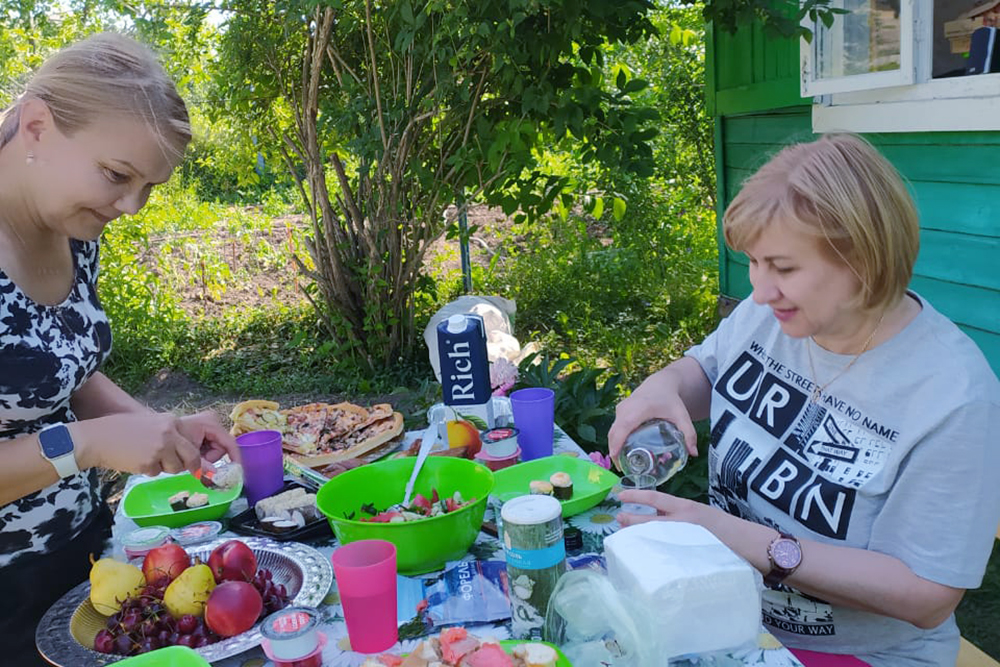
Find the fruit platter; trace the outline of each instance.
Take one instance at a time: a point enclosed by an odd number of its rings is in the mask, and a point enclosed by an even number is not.
[[[102,666],[139,653],[170,645],[190,646],[210,663],[245,651],[261,643],[260,620],[271,612],[289,605],[316,607],[328,592],[334,576],[328,559],[311,547],[295,542],[279,543],[263,538],[222,539],[184,549],[182,554],[175,549],[165,549],[144,559],[143,567],[103,558],[93,564],[91,579],[72,589],[46,612],[36,630],[36,645],[43,656],[53,664],[65,667]]]

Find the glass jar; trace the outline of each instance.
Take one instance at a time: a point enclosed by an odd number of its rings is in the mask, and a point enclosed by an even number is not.
[[[655,479],[655,486],[661,485],[682,469],[686,464],[688,457],[683,435],[673,424],[663,419],[654,419],[644,423],[630,434],[616,457],[616,465],[626,477],[633,478],[643,475],[650,475]]]

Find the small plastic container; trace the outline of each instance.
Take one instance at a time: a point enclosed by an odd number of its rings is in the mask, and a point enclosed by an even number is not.
[[[186,546],[203,542],[212,539],[221,533],[222,529],[222,524],[217,521],[203,521],[194,523],[178,528],[172,530],[171,535],[174,540],[182,546]]]
[[[305,607],[289,607],[270,614],[261,624],[262,647],[267,657],[273,661],[277,667],[322,667],[322,650],[326,643],[326,635],[318,630],[319,620],[315,610]]]
[[[494,472],[514,465],[518,463],[521,450],[518,446],[512,454],[504,457],[493,457],[483,449],[474,456],[474,460],[478,461]]]
[[[484,431],[481,437],[483,449],[489,456],[498,459],[508,458],[515,453],[518,448],[518,429],[511,427],[499,427]]]
[[[170,529],[162,526],[148,526],[133,531],[122,538],[122,544],[126,557],[130,560],[144,558],[149,551],[157,547],[165,545],[171,541]]]

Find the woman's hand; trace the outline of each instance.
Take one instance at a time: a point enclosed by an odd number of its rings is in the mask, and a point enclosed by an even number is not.
[[[195,471],[200,469],[203,455],[210,461],[218,460],[225,452],[238,462],[239,454],[235,441],[212,414],[206,412],[183,418],[168,413],[130,412],[70,423],[70,429],[77,447],[77,456],[81,468],[99,466],[126,472],[139,473],[153,476],[161,472],[176,473],[184,470]]]
[[[196,414],[180,418],[180,428],[190,441],[198,446],[203,458],[212,464],[227,454],[232,462],[241,463],[241,454],[235,438],[223,427],[216,414],[210,411],[204,411]]]
[[[687,449],[690,455],[697,456],[697,437],[692,420],[708,418],[711,395],[711,386],[699,363],[692,358],[684,357],[651,375],[628,397],[619,403],[616,409],[616,418],[608,434],[609,450],[612,459],[616,458],[628,435],[646,421],[656,418],[666,419],[675,425],[684,436]]]
[[[622,503],[637,503],[647,505],[656,509],[656,515],[643,515],[620,512],[617,517],[619,524],[623,527],[651,521],[678,521],[707,526],[711,514],[720,511],[705,504],[656,491],[648,490],[628,490],[619,492],[618,496]]]

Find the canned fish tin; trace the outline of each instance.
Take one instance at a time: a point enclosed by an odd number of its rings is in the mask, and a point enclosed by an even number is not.
[[[505,458],[514,454],[518,447],[517,437],[519,433],[518,429],[511,427],[499,427],[483,432],[481,439],[483,448],[490,457],[497,458]]]
[[[512,616],[512,634],[517,638],[541,639],[548,601],[559,579],[566,570],[566,558],[560,502],[551,496],[529,495],[511,499],[503,505],[501,512]]]
[[[122,544],[126,557],[130,560],[143,558],[154,548],[165,545],[171,541],[170,529],[162,526],[152,526],[137,529],[127,534],[122,540]]]

